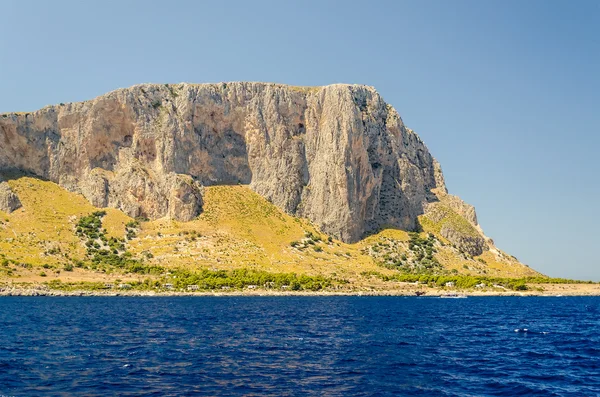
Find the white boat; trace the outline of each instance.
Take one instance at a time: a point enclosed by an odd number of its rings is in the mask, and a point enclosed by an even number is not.
[[[448,293],[450,294],[441,295],[440,298],[450,298],[454,299],[463,298],[467,298],[467,296],[463,294],[462,294]]]

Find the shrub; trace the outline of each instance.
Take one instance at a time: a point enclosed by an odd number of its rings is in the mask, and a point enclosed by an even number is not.
[[[126,227],[127,228],[138,228],[139,226],[139,222],[135,220],[133,220],[129,222],[125,225]]]

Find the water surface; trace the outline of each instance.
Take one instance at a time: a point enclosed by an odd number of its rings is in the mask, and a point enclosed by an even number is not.
[[[0,396],[71,395],[176,396],[181,395],[244,396],[517,396],[600,396],[600,298],[485,297],[461,299],[386,297],[72,297],[0,297]],[[529,332],[513,332],[518,328],[527,328]]]

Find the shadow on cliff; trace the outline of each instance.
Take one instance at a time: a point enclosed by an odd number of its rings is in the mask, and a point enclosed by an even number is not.
[[[395,230],[407,232],[413,232],[420,233],[424,231],[424,230],[418,218],[416,218],[413,228],[407,228],[399,227],[398,225],[388,224],[381,225],[378,229],[368,232],[362,235],[359,241],[382,232],[386,230]],[[423,216],[424,213],[418,214]]]
[[[7,168],[5,169],[0,169],[0,181],[4,181],[17,180],[24,177],[28,177],[38,179],[42,181],[50,181],[48,179],[33,173],[13,168]]]
[[[427,169],[428,172],[425,177],[429,182],[424,190],[422,198],[418,203],[411,202],[411,199],[403,195],[401,189],[397,186],[400,182],[395,178],[387,185],[395,188],[379,191],[378,204],[378,211],[370,220],[366,220],[364,224],[365,230],[358,240],[361,240],[377,234],[385,230],[399,230],[407,232],[422,232],[423,228],[419,220],[419,216],[424,215],[428,205],[441,201],[435,190],[446,190],[444,185],[438,186],[438,180],[435,175],[435,171],[433,167],[424,167],[420,162],[419,166],[423,169]]]

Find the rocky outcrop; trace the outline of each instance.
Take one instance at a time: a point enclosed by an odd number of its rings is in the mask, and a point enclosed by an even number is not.
[[[18,197],[11,189],[7,182],[0,180],[0,210],[6,213],[10,213],[21,207],[22,205]]]
[[[460,250],[472,256],[477,256],[482,254],[487,248],[485,240],[482,236],[475,234],[468,234],[455,227],[450,223],[445,223],[440,230],[440,234],[455,245]]]
[[[475,208],[471,205],[466,203],[458,197],[439,191],[437,195],[438,200],[428,204],[425,209],[424,217],[435,225],[434,229],[439,230],[440,235],[456,246],[459,250],[472,256],[476,256],[480,255],[491,246],[493,246],[493,241],[486,236],[478,223]]]
[[[434,192],[447,193],[441,169],[419,137],[404,125],[398,113],[371,87],[341,84],[315,88],[305,88],[263,83],[223,83],[213,84],[141,85],[112,92],[90,101],[52,106],[28,114],[4,114],[0,116],[0,169],[17,169],[49,179],[72,191],[80,192],[96,206],[118,208],[130,215],[157,218],[166,216],[185,221],[199,215],[202,205],[202,186],[221,184],[245,184],[290,214],[310,219],[324,231],[345,241],[354,241],[385,226],[414,229],[428,204],[439,199]],[[467,214],[475,224],[477,219],[466,209]]]
[[[138,166],[132,166],[121,169],[118,173],[108,172],[100,168],[93,169],[80,187],[82,194],[94,205],[98,207],[111,207],[118,208],[133,217],[160,217],[165,216],[182,221],[189,221],[198,216],[202,207],[202,187],[199,182],[188,175],[177,174],[173,173],[152,175],[146,168]]]
[[[447,194],[440,197],[440,201],[441,201],[459,215],[468,221],[472,226],[477,227],[479,226],[476,213],[474,206],[464,202],[463,200],[456,196]]]

